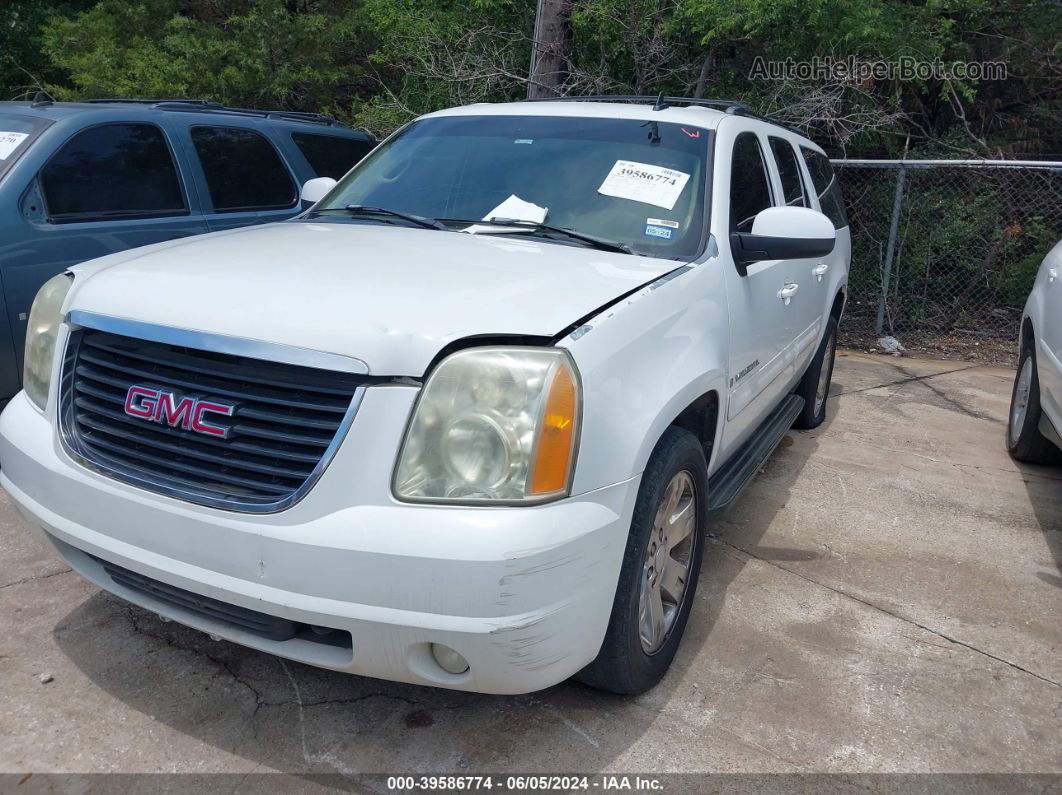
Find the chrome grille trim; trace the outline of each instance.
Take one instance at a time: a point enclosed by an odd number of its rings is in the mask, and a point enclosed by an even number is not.
[[[153,324],[80,310],[71,310],[66,317],[67,324],[74,328],[91,328],[124,336],[168,344],[292,365],[363,375],[369,374],[368,365],[361,360],[343,355],[276,343]]]
[[[233,350],[230,338],[223,338],[220,351],[209,347],[212,337],[191,331],[185,340],[172,327],[138,338],[123,334],[124,342],[152,343],[189,349],[184,352],[165,351],[169,358],[140,367],[130,352],[119,344],[113,362],[92,356],[113,341],[114,326],[104,319],[105,329],[86,324],[69,332],[60,371],[58,410],[59,437],[65,452],[77,463],[104,476],[178,500],[236,512],[275,513],[291,507],[304,497],[332,461],[359,409],[368,382],[347,371],[334,372],[340,382],[334,389],[328,384],[329,371],[304,362],[280,362]],[[227,440],[221,440],[127,417],[116,392],[146,379],[180,384],[188,388],[213,394],[244,397],[257,405],[239,408],[232,426],[240,432]],[[293,399],[293,388],[280,379],[249,377],[236,388],[231,385],[255,365],[234,362],[235,373],[226,373],[215,358],[196,361],[195,350],[262,361],[262,372],[268,375],[269,368],[308,367],[321,370],[321,379],[310,376],[318,401]],[[99,317],[72,312],[68,319],[92,322]],[[285,416],[285,409],[305,408],[303,415]],[[307,416],[311,411],[324,418],[330,414],[339,422]],[[256,346],[253,350],[264,355],[272,349]],[[103,331],[84,344],[85,335]],[[197,364],[202,366],[205,375],[197,377]],[[183,356],[180,367],[169,364]],[[311,355],[309,362],[324,361]]]

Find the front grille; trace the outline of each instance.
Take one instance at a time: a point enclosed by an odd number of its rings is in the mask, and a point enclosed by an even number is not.
[[[167,584],[96,557],[90,556],[100,564],[113,581],[117,584],[212,620],[273,641],[284,641],[298,638],[328,645],[349,648],[353,647],[350,632],[331,628],[314,626],[274,616],[234,605]]]
[[[279,510],[293,503],[310,486],[326,464],[354,412],[365,379],[351,374],[272,362],[85,329],[72,334],[66,350],[61,387],[61,421],[65,444],[83,461],[119,479],[189,501],[251,511]],[[225,431],[224,438],[130,415],[125,412],[127,391],[136,384],[182,396],[234,405],[232,416],[210,415],[210,424]]]

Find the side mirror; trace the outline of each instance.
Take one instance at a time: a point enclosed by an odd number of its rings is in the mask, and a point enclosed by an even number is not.
[[[735,261],[741,274],[745,275],[749,263],[766,260],[811,258],[824,256],[832,252],[836,241],[836,231],[831,221],[823,214],[810,208],[796,207],[772,207],[761,211],[754,219],[751,233],[737,232],[731,234],[731,243]]]
[[[307,209],[322,199],[337,184],[336,180],[329,177],[319,177],[307,181],[303,186],[301,192],[301,202],[303,210]]]

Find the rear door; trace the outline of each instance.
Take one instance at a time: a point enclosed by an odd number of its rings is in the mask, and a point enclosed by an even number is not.
[[[1043,291],[1042,330],[1033,330],[1040,338],[1037,353],[1037,361],[1040,375],[1042,402],[1057,430],[1062,434],[1062,243],[1058,243],[1048,255],[1040,275]]]
[[[839,286],[846,283],[851,251],[851,237],[846,213],[839,183],[831,163],[827,156],[809,147],[801,146],[800,150],[810,181],[809,190],[815,202],[813,206],[829,218],[836,229],[836,243],[831,253],[819,259],[819,269],[826,268],[822,282],[828,288],[825,296],[827,311]]]
[[[18,368],[21,372],[26,321],[33,298],[43,282],[71,265],[131,248],[207,232],[202,216],[192,212],[188,188],[174,158],[171,142],[162,126],[144,121],[115,121],[84,128],[66,139],[43,165],[29,185],[21,186],[19,206],[22,224],[23,245],[4,254],[3,282]]]
[[[790,261],[792,281],[800,286],[797,293],[793,296],[790,307],[792,346],[790,353],[797,371],[802,372],[813,357],[822,328],[822,319],[828,311],[830,282],[825,278],[830,265],[821,257]],[[777,182],[776,191],[780,198],[779,205],[812,208],[811,190],[807,189],[796,149],[786,138],[768,135],[768,141]]]
[[[292,170],[279,151],[264,133],[249,126],[238,126],[227,121],[223,123],[191,125],[188,131],[190,145],[200,183],[205,187],[202,191],[207,221],[212,231],[283,220],[298,213],[298,186]]]

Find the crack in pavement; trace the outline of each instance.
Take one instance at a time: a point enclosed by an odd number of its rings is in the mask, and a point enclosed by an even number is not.
[[[73,571],[70,567],[63,570],[33,577],[28,577],[24,578],[0,585],[0,590],[10,587],[46,579],[68,573]]]
[[[990,422],[997,424],[1006,424],[1004,421],[980,411],[970,408],[944,392],[944,391],[929,383],[927,379],[921,379],[918,383],[929,390],[936,396],[950,406],[956,409],[959,413],[972,418]]]
[[[144,636],[177,650],[185,651],[209,660],[228,674],[234,681],[248,689],[255,700],[255,708],[252,714],[252,721],[263,703],[263,699],[260,691],[243,678],[234,670],[229,662],[201,649],[178,645],[171,639],[147,630],[141,623],[143,616],[139,615],[140,609],[131,604],[126,604],[122,607],[134,631]]]
[[[892,386],[900,386],[912,383],[917,383],[924,386],[943,402],[965,416],[998,424],[1006,424],[1003,420],[970,408],[928,382],[932,379],[947,375],[990,366],[986,363],[976,364],[925,375],[914,375],[907,369],[895,362],[886,363],[906,377],[859,389],[844,390],[834,395],[829,395],[827,400],[846,395],[857,394],[876,389]]]
[[[261,709],[265,707],[298,706],[301,714],[304,709],[327,705],[349,705],[372,699],[382,699],[400,702],[411,707],[416,706],[422,702],[398,694],[377,692],[368,693],[356,696],[327,698],[307,701],[303,699],[285,658],[276,657],[293,687],[295,698],[276,701],[266,699],[258,688],[237,672],[230,662],[203,649],[180,644],[173,639],[151,631],[142,624],[144,617],[142,609],[132,605],[123,605],[124,610],[134,631],[171,649],[190,653],[203,658],[211,662],[236,682],[246,688],[254,698],[254,708],[250,716],[253,736],[257,737],[257,726],[255,722]],[[454,709],[453,705],[433,705],[431,709]]]
[[[846,395],[857,394],[880,388],[897,385],[901,385],[914,382],[923,382],[929,379],[988,366],[984,364],[976,364],[920,376],[912,375],[894,362],[888,362],[888,364],[902,373],[906,377],[892,381],[889,381],[858,389],[844,390],[829,395],[827,399],[831,400]]]
[[[718,536],[708,535],[709,540],[739,552],[749,557],[825,589],[877,611],[928,632],[937,637],[970,650],[1011,668],[1036,678],[1055,687],[1062,688],[1062,683],[1023,667],[1009,660],[1002,658],[968,643],[941,632],[917,621],[834,586],[828,585],[798,571],[791,569],[776,562],[759,556]]]

